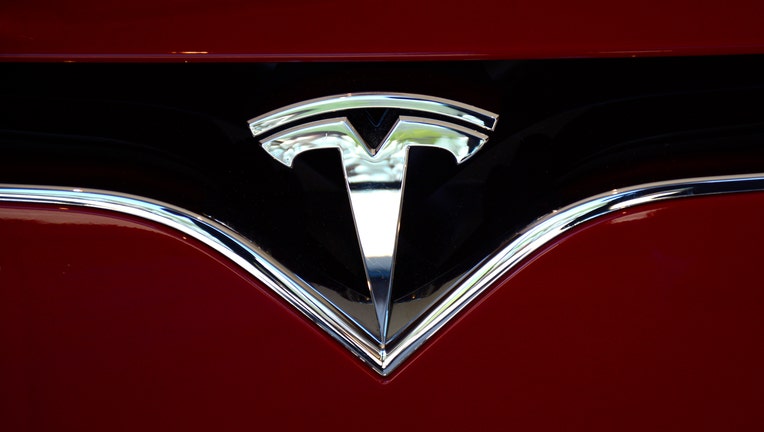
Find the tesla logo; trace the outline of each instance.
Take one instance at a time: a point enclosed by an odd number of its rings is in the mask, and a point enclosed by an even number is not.
[[[251,120],[250,125],[253,135],[259,138],[274,129],[278,131],[260,139],[263,148],[276,160],[289,167],[301,153],[316,149],[336,148],[341,156],[357,235],[363,260],[368,288],[373,307],[373,320],[359,320],[377,324],[364,329],[374,336],[374,342],[383,352],[388,341],[391,304],[392,283],[409,147],[418,146],[429,147],[449,151],[460,164],[476,153],[489,138],[482,131],[487,132],[495,128],[496,116],[480,109],[452,101],[416,95],[362,93],[318,99],[287,107]],[[427,116],[400,115],[381,143],[366,143],[345,116],[326,118],[328,114],[340,114],[344,111],[368,108],[393,108]],[[307,121],[320,114],[324,118],[317,121]]]

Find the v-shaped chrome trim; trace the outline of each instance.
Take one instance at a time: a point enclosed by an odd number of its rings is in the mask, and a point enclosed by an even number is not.
[[[610,213],[641,205],[680,198],[729,193],[764,191],[764,173],[745,175],[686,179],[647,184],[611,191],[578,202],[542,217],[506,242],[504,247],[498,249],[460,278],[451,282],[447,294],[442,297],[403,334],[382,350],[370,342],[367,334],[325,297],[270,256],[258,246],[219,222],[172,205],[141,197],[99,190],[34,186],[0,185],[0,202],[14,202],[89,207],[117,212],[152,221],[175,229],[200,241],[229,258],[298,309],[382,375],[388,375],[405,361],[414,351],[499,279],[521,263],[523,259],[577,226]]]

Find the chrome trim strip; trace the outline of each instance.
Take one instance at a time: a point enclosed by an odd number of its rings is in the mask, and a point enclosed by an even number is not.
[[[329,113],[353,109],[376,108],[389,108],[422,111],[438,114],[468,122],[488,130],[493,130],[496,125],[498,115],[470,105],[451,100],[423,95],[391,92],[382,94],[378,93],[359,92],[318,98],[293,104],[267,113],[249,120],[250,128],[254,136],[258,136],[280,126],[314,116]]]
[[[592,220],[635,206],[686,197],[733,193],[764,191],[764,173],[746,175],[694,178],[651,183],[618,189],[579,201],[540,218],[513,237],[505,246],[489,256],[475,267],[445,289],[448,293],[401,338],[389,352],[382,366],[387,373],[395,369],[420,346],[499,279],[533,253],[572,229]]]
[[[351,321],[316,290],[263,251],[259,246],[217,221],[172,205],[147,198],[115,192],[93,189],[0,184],[0,202],[12,202],[74,206],[113,211],[152,221],[177,230],[203,243],[222,254],[248,272],[313,321],[363,360],[375,367],[379,349],[377,345],[370,342],[370,337],[355,323]]]
[[[0,185],[0,202],[14,202],[64,205],[103,209],[118,212],[149,220],[175,229],[200,241],[226,256],[255,277],[307,316],[382,375],[389,375],[434,334],[500,278],[534,252],[581,224],[617,211],[645,204],[686,197],[745,192],[764,191],[764,173],[746,175],[696,178],[653,183],[615,190],[583,200],[544,216],[510,239],[507,243],[445,289],[448,293],[412,326],[384,347],[380,347],[356,324],[339,311],[315,289],[269,256],[258,246],[219,222],[174,206],[145,198],[100,190],[10,185]]]

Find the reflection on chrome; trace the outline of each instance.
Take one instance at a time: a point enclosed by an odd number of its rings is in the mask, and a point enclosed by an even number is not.
[[[361,347],[354,350],[385,375],[497,277],[531,252],[572,226],[584,222],[601,210],[602,202],[598,200],[582,203],[573,209],[556,212],[549,222],[539,222],[535,229],[519,234],[504,253],[486,259],[477,271],[471,271],[439,286],[428,287],[427,292],[413,299],[392,301],[393,281],[399,229],[406,221],[400,221],[409,148],[415,146],[435,147],[449,151],[459,164],[473,156],[486,142],[497,121],[497,115],[462,103],[428,96],[396,93],[358,93],[316,99],[288,106],[249,121],[252,134],[259,139],[265,151],[282,164],[291,167],[295,158],[306,151],[330,148],[339,151],[344,170],[348,195],[365,273],[369,304],[338,297],[332,289],[307,282],[320,301],[336,315],[353,324],[353,328],[374,352],[365,354]],[[366,143],[344,114],[353,109],[392,108],[406,111],[407,115],[401,115],[382,142]],[[619,205],[629,206],[670,197],[681,192],[673,190],[654,191],[653,195],[635,196]],[[616,200],[623,196],[618,190],[609,196]],[[319,114],[320,120],[308,121]],[[412,111],[423,115],[411,116]],[[335,329],[339,334],[345,329]]]
[[[334,303],[320,293],[318,289],[287,269],[257,245],[218,222],[171,205],[144,198],[106,191],[82,189],[32,186],[0,185],[0,202],[18,202],[48,204],[60,206],[97,208],[126,214],[160,223],[196,239],[223,254],[255,277],[307,316],[382,375],[388,375],[436,332],[500,278],[519,264],[522,260],[571,229],[591,220],[635,206],[681,198],[716,194],[764,191],[764,173],[747,175],[689,179],[647,184],[605,193],[579,202],[549,214],[506,241],[505,246],[495,251],[467,272],[440,290],[445,293],[412,324],[399,333],[383,347],[369,337],[365,329],[338,309]]]
[[[389,108],[428,112],[464,121],[485,129],[494,130],[496,122],[496,115],[492,113],[473,106],[454,101],[436,97],[402,93],[365,93],[361,92],[313,99],[281,108],[249,120],[250,127],[253,134],[257,136],[284,125],[322,114],[354,109],[377,108]]]
[[[295,158],[303,152],[316,149],[333,148],[339,150],[345,171],[346,184],[365,270],[368,288],[377,325],[366,329],[382,348],[387,344],[391,305],[392,281],[409,147],[422,146],[440,148],[451,152],[458,163],[468,160],[486,141],[487,135],[461,126],[426,118],[401,116],[378,148],[366,144],[346,118],[335,118],[300,125],[261,140],[263,148],[274,158],[290,168]],[[356,312],[354,318],[368,322],[368,317],[359,317]]]

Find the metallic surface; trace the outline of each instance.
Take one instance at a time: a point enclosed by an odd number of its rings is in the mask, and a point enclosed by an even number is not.
[[[0,51],[5,59],[98,60],[150,60],[191,61],[250,60],[271,61],[351,59],[486,59],[723,54],[764,52],[764,39],[760,19],[764,14],[764,4],[755,0],[734,0],[727,2],[690,2],[682,0],[615,2],[603,0],[587,0],[568,3],[555,0],[489,0],[478,5],[455,0],[441,2],[392,0],[382,3],[360,3],[349,0],[331,0],[291,2],[226,0],[222,1],[136,0],[128,4],[99,2],[94,0],[74,0],[64,3],[50,0],[0,2]]]
[[[180,232],[142,219],[85,207],[3,203],[0,208],[0,431],[200,430],[344,430],[350,423],[371,430],[390,430],[390,421],[377,421],[369,407],[384,400],[396,416],[396,430],[573,430],[598,431],[691,430],[761,430],[764,424],[761,402],[764,374],[761,267],[764,238],[764,193],[747,193],[661,201],[625,209],[585,223],[563,235],[500,280],[491,291],[417,353],[417,358],[389,379],[378,377],[260,284],[223,257]]]
[[[345,179],[363,262],[370,302],[357,303],[350,311],[339,308],[367,331],[372,338],[370,344],[379,346],[379,357],[384,358],[389,339],[388,334],[392,304],[393,276],[398,239],[409,148],[419,146],[440,148],[451,152],[459,164],[468,159],[481,148],[488,138],[485,134],[459,125],[428,118],[400,116],[381,143],[365,143],[346,118],[334,118],[303,124],[261,139],[262,146],[272,157],[289,167],[299,154],[309,150],[331,148],[339,150],[345,172]],[[427,96],[407,94],[369,94],[343,95],[323,98],[289,106],[249,121],[251,129],[255,137],[275,127],[301,121],[311,116],[337,111],[364,108],[402,108],[461,119],[492,130],[496,123],[497,115],[465,104]],[[375,323],[372,327],[361,323]],[[351,310],[359,311],[354,316]]]
[[[301,102],[281,108],[249,120],[250,128],[255,136],[263,134],[279,126],[299,121],[317,115],[351,109],[378,108],[391,108],[412,110],[438,114],[471,123],[482,128],[493,130],[496,124],[496,115],[488,111],[456,101],[436,97],[404,93],[383,93],[359,92],[318,98]]]
[[[0,187],[0,201],[22,203],[52,204],[103,209],[129,214],[168,226],[196,239],[226,256],[296,307],[383,375],[389,374],[462,310],[502,276],[532,254],[570,230],[588,221],[640,205],[685,197],[726,193],[764,190],[764,177],[760,175],[749,175],[694,179],[651,184],[612,191],[572,205],[544,217],[515,237],[472,270],[433,295],[432,305],[424,315],[398,336],[381,352],[369,343],[362,329],[297,275],[292,274],[255,245],[217,222],[186,212],[179,208],[149,200],[108,192],[4,185]]]

